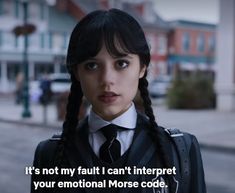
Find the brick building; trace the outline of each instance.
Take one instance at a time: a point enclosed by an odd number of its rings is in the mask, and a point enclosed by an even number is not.
[[[153,9],[154,5],[152,0],[138,0],[140,1],[132,0],[95,0],[97,1],[92,0],[88,0],[84,1],[80,0],[59,0],[57,3],[57,7],[62,10],[69,13],[79,21],[83,16],[92,11],[97,9],[101,9],[118,8],[123,10],[127,12],[131,15],[136,19],[137,19],[141,26],[142,26],[151,49],[151,62],[149,72],[149,79],[153,79],[159,74],[167,74],[167,41],[169,29],[169,24],[162,19]]]
[[[172,72],[177,65],[182,71],[187,71],[198,70],[212,72],[214,71],[215,54],[216,32],[216,25],[183,20],[179,20],[175,21],[169,23],[171,28],[168,38],[168,74]]]

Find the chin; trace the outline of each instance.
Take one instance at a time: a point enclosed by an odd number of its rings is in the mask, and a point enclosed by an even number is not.
[[[121,110],[113,109],[106,109],[105,111],[101,112],[100,116],[104,119],[107,120],[111,120],[119,116],[122,112]]]

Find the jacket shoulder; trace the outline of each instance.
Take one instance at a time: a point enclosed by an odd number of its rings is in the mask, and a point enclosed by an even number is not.
[[[34,160],[34,166],[40,167],[48,167],[52,166],[54,157],[55,154],[57,149],[58,143],[59,140],[55,140],[54,135],[52,138],[42,141],[38,144],[35,151]]]

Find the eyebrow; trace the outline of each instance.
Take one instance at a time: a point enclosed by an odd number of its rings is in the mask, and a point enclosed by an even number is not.
[[[119,56],[113,58],[127,58],[132,59],[133,57],[129,54],[122,56],[119,57]]]
[[[133,59],[133,57],[129,54],[121,56],[113,56],[114,59],[118,59],[125,58]],[[90,61],[97,60],[101,60],[95,56],[96,57],[91,57],[86,60],[87,61],[92,60]]]

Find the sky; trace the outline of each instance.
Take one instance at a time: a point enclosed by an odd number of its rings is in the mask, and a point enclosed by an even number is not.
[[[153,0],[155,3],[155,9],[159,15],[161,17],[165,20],[170,20],[183,19],[209,23],[215,24],[218,23],[219,19],[219,0]]]

